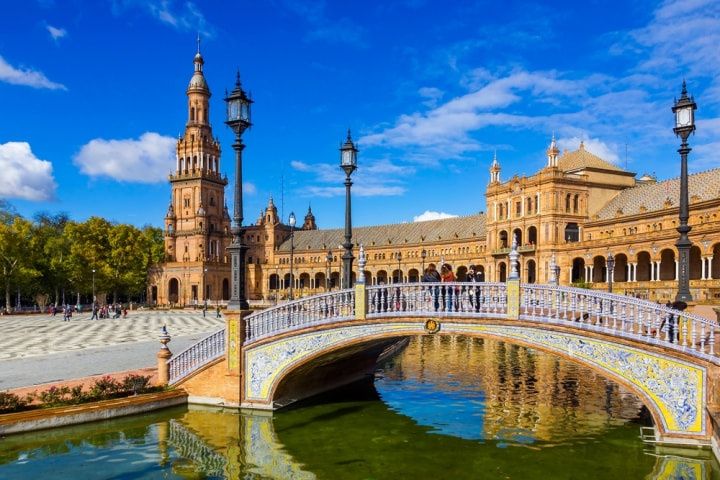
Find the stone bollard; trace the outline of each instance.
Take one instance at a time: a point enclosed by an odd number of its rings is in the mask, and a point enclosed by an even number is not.
[[[169,382],[169,367],[168,360],[172,357],[172,353],[166,345],[171,341],[171,337],[167,331],[166,326],[163,326],[161,336],[160,334],[159,340],[162,346],[156,356],[157,360],[157,373],[158,377],[157,382],[157,386],[167,386]]]

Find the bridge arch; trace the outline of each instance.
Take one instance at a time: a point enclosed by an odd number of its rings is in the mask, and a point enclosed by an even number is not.
[[[481,323],[452,318],[437,320],[441,326],[438,334],[491,338],[540,350],[563,357],[586,366],[633,391],[649,410],[659,432],[693,436],[705,435],[706,430],[704,386],[706,382],[706,370],[702,367],[657,353],[638,349],[597,336],[593,337],[581,336],[566,329],[548,329],[526,324],[509,325],[491,321]],[[319,369],[319,378],[334,378],[326,374],[334,362],[357,365],[359,352],[375,349],[375,354],[379,354],[386,346],[403,337],[427,334],[425,319],[396,318],[360,325],[344,325],[306,332],[251,346],[243,353],[246,371],[245,398],[248,407],[274,409],[276,401],[283,403],[302,382],[301,378],[315,369]]]

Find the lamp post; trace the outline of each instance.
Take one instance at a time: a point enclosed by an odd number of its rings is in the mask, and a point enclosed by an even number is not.
[[[679,219],[680,223],[677,229],[680,235],[676,243],[679,257],[678,291],[675,300],[686,302],[693,301],[689,286],[689,259],[692,243],[688,236],[691,228],[688,224],[689,216],[687,158],[688,154],[691,150],[687,142],[689,135],[695,131],[694,114],[697,106],[692,97],[688,97],[685,80],[683,81],[680,99],[675,101],[672,110],[675,115],[675,124],[674,133],[681,138],[682,142],[679,151],[681,158],[681,177],[680,188]]]
[[[614,273],[615,260],[613,254],[609,253],[606,260],[607,264],[608,293],[612,293],[612,288]]]
[[[242,140],[242,135],[246,129],[252,126],[251,119],[251,106],[253,102],[242,88],[240,81],[240,76],[238,71],[235,87],[224,99],[227,105],[227,115],[226,124],[235,132],[235,141],[232,145],[235,151],[235,172],[233,224],[232,229],[232,242],[228,249],[231,254],[231,297],[227,307],[231,310],[245,310],[249,308],[245,291],[245,255],[248,249],[244,239],[242,194],[242,152],[245,146]]]
[[[342,246],[344,250],[342,257],[343,268],[342,277],[342,288],[346,289],[352,287],[352,264],[354,258],[352,252],[352,232],[351,209],[351,185],[352,187],[351,175],[357,167],[357,156],[358,150],[351,137],[350,129],[348,129],[346,141],[340,146],[341,162],[340,166],[344,170],[346,177],[344,184],[346,188],[345,223],[345,232],[344,236],[345,240]]]
[[[424,277],[425,271],[425,261],[427,256],[427,252],[424,248],[421,252],[422,266],[421,279],[423,275]]]
[[[326,292],[330,290],[330,267],[333,260],[333,257],[332,250],[329,249],[327,253],[326,260]]]
[[[398,267],[398,279],[397,283],[402,283],[401,263],[402,257],[402,253],[398,251],[397,253]]]
[[[92,269],[92,281],[93,299],[93,304],[97,303],[96,302],[96,298],[95,279],[95,274],[96,270],[94,269]]]
[[[291,239],[290,262],[290,280],[289,297],[289,301],[294,299],[293,293],[294,281],[293,267],[294,269],[294,229],[296,222],[296,218],[294,212],[290,212],[288,224],[289,223],[291,230],[290,241]]]

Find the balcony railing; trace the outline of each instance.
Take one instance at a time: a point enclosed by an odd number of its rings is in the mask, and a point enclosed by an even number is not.
[[[506,246],[505,248],[495,249],[490,253],[494,256],[502,256],[510,254],[511,248]],[[517,249],[519,253],[524,253],[533,252],[536,250],[536,246],[533,244],[527,245],[520,246],[519,245]]]

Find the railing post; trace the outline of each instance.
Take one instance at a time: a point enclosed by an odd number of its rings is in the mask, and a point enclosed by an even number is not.
[[[365,320],[367,312],[367,291],[365,283],[357,283],[355,286],[355,296],[354,300],[355,320]]]
[[[157,386],[167,386],[169,382],[169,365],[168,361],[172,357],[172,353],[167,346],[171,339],[170,335],[169,335],[165,326],[163,326],[161,336],[160,334],[159,340],[162,346],[156,356],[157,360]]]
[[[519,255],[517,251],[517,235],[514,235],[510,254],[508,254],[510,266],[510,274],[506,281],[507,319],[515,320],[519,319],[520,307],[520,277],[518,269],[518,261]]]

